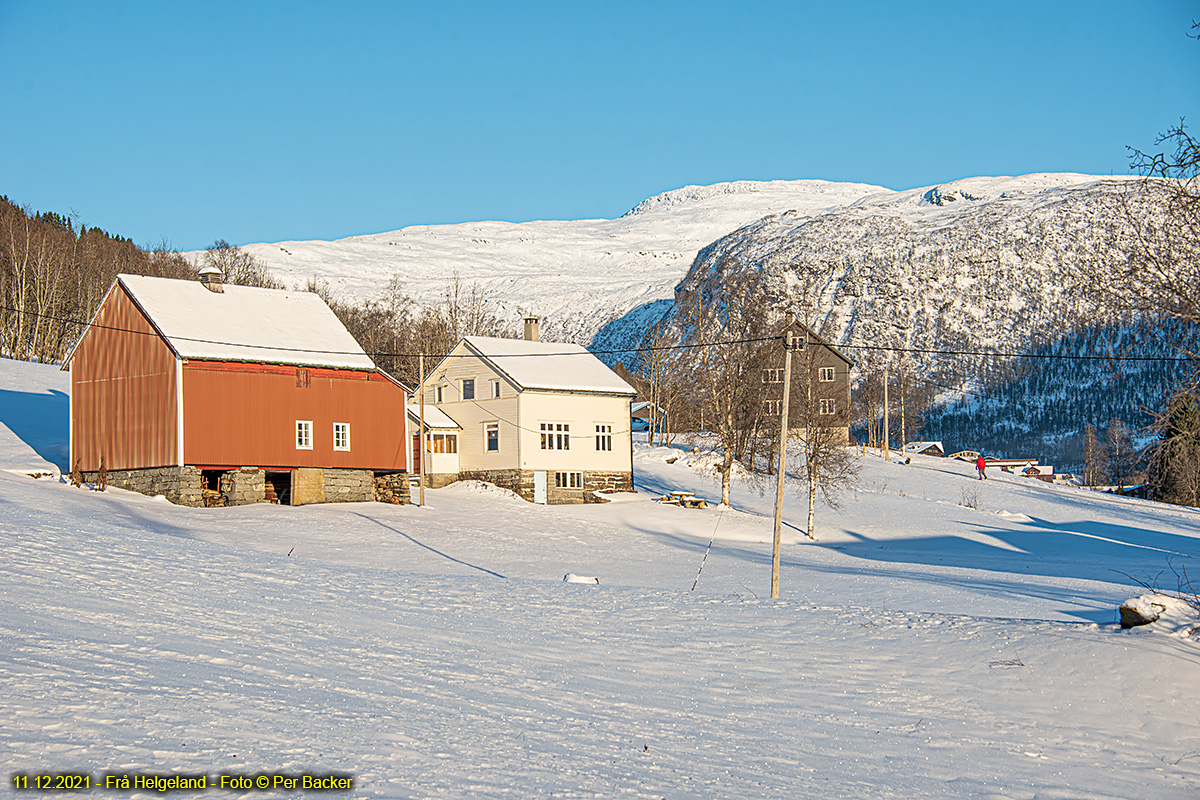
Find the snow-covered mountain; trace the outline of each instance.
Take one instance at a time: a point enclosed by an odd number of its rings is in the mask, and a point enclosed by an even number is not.
[[[952,436],[947,447],[1075,462],[1078,436],[1086,423],[1102,426],[1115,416],[1138,425],[1148,420],[1144,409],[1157,407],[1174,373],[1162,364],[1120,360],[1120,356],[1157,356],[1171,353],[1163,345],[1140,336],[1128,325],[1103,324],[1082,299],[1084,283],[1125,257],[1134,240],[1122,201],[1134,186],[1129,179],[1057,174],[1002,178],[972,178],[939,186],[864,197],[842,208],[814,215],[789,211],[767,216],[716,241],[701,252],[680,287],[683,292],[716,275],[760,269],[775,303],[787,304],[857,361],[859,378],[888,361],[895,365],[903,349],[911,372],[934,383],[950,406],[936,413],[931,437]],[[963,351],[1040,354],[1041,358],[1013,360],[962,355]],[[1114,356],[1112,361],[1053,360],[1062,355]],[[948,410],[956,419],[943,426]]]
[[[860,363],[860,377],[889,352],[872,347],[1015,352],[1043,348],[1107,354],[1115,341],[1161,353],[1162,347],[1137,341],[1128,330],[1097,331],[1079,299],[1078,282],[1123,256],[1129,233],[1118,202],[1131,187],[1130,178],[1064,174],[1035,174],[1013,177],[977,177],[899,192],[871,185],[805,181],[739,182],[686,187],[649,198],[615,220],[488,222],[422,226],[338,240],[245,245],[245,249],[287,282],[299,283],[316,276],[344,296],[361,299],[380,296],[393,276],[418,303],[438,303],[455,273],[466,284],[479,283],[495,314],[513,328],[525,313],[543,316],[543,337],[608,349],[634,345],[648,325],[670,314],[674,293],[719,270],[763,269],[774,287],[772,302],[788,302]],[[1134,364],[1106,365],[1046,362],[1046,370],[1025,370],[1005,379],[1009,400],[976,404],[980,422],[955,422],[956,446],[977,446],[1003,453],[1006,440],[1022,451],[1049,441],[1044,458],[1063,458],[1063,438],[1082,428],[1077,410],[1086,405],[1087,421],[1102,424],[1112,417],[1137,418],[1137,406],[1152,406],[1168,373]],[[995,378],[975,357],[912,355],[912,366],[934,380],[947,398],[977,398]],[[998,419],[1008,427],[1002,438],[984,443],[980,437]],[[1118,394],[1105,391],[1117,372],[1124,379]],[[1050,416],[1063,419],[1053,431],[1042,429]]]
[[[701,252],[680,287],[682,291],[713,274],[748,269],[763,270],[777,302],[786,299],[814,327],[846,346],[906,346],[934,349],[1025,349],[1033,338],[1061,331],[1083,311],[1073,290],[1079,275],[1115,257],[1113,227],[1119,225],[1107,203],[1126,190],[1129,180],[1067,174],[999,178],[973,178],[939,186],[867,196],[845,206],[818,214],[790,211],[769,215],[719,239]],[[878,360],[870,350],[854,354],[861,361]]]
[[[863,184],[802,181],[738,182],[685,187],[645,200],[616,220],[488,222],[419,226],[337,240],[252,244],[242,247],[288,283],[301,283],[314,276],[326,280],[336,293],[358,300],[381,296],[393,275],[402,280],[405,292],[421,303],[438,303],[455,272],[466,285],[478,281],[500,319],[516,325],[524,314],[543,316],[542,337],[586,344],[602,326],[645,304],[669,299],[700,249],[720,236],[769,214],[792,209],[807,216],[829,211],[868,197],[892,194],[891,190]]]

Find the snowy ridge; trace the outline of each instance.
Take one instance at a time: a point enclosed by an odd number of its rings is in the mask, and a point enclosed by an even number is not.
[[[381,295],[394,274],[418,303],[433,304],[442,300],[447,284],[456,272],[465,284],[478,282],[493,302],[492,311],[517,330],[521,317],[530,313],[543,317],[542,338],[586,344],[606,324],[647,303],[669,299],[699,250],[716,238],[771,213],[792,209],[811,215],[890,190],[870,185],[813,181],[741,182],[702,187],[685,187],[647,200],[615,220],[488,222],[419,226],[331,241],[296,241],[247,245],[243,248],[288,283],[301,284],[314,276],[328,282],[336,292],[361,300]]]
[[[680,188],[645,200],[617,220],[486,222],[414,227],[331,242],[289,242],[246,246],[275,273],[298,284],[315,275],[352,297],[378,297],[393,274],[420,303],[437,303],[455,272],[467,283],[478,281],[493,301],[492,310],[516,332],[521,315],[542,315],[544,340],[576,342],[602,352],[636,345],[645,330],[671,312],[676,287],[690,285],[718,266],[763,269],[774,282],[778,302],[789,297],[807,319],[866,369],[878,358],[854,345],[878,345],[936,349],[1021,351],[1051,346],[1064,336],[1075,336],[1077,349],[1135,340],[1126,330],[1090,335],[1073,281],[1122,257],[1122,222],[1112,210],[1133,179],[1065,173],[1039,173],[1021,176],[974,177],[900,191],[875,186],[814,181],[746,181]],[[977,391],[988,378],[971,359],[917,359],[913,367],[936,377],[943,398],[952,399]],[[1036,420],[1009,425],[1034,437],[1011,444],[1022,449],[1040,443],[1039,420],[1056,415],[1032,383],[1018,395],[1034,400]],[[1087,391],[1093,422],[1114,417],[1127,397]],[[1049,433],[1043,459],[1074,458],[1072,443],[1060,448],[1061,437],[1082,427],[1078,420]],[[1165,375],[1158,373],[1129,382],[1144,396],[1157,394]],[[1029,402],[1001,408],[1001,419],[1031,411]],[[1074,373],[1066,371],[1048,382],[1061,387]],[[972,423],[954,429],[969,436]]]
[[[286,281],[299,285],[313,276],[328,282],[335,291],[360,300],[381,295],[394,275],[403,283],[403,289],[421,304],[438,303],[455,273],[466,283],[478,282],[492,301],[492,311],[514,328],[526,313],[543,317],[542,338],[588,344],[606,326],[616,323],[595,345],[624,343],[660,317],[702,248],[734,231],[747,227],[746,234],[766,238],[784,229],[820,219],[805,240],[813,246],[812,256],[856,257],[869,238],[876,261],[900,240],[887,241],[900,232],[912,247],[928,250],[948,226],[974,236],[985,218],[1009,230],[1020,230],[1027,214],[1070,195],[1089,196],[1123,180],[1067,173],[968,178],[939,185],[899,191],[863,184],[820,181],[743,181],[679,188],[644,200],[620,218],[611,220],[488,222],[419,226],[331,241],[297,241],[251,244],[244,248]],[[641,319],[623,319],[632,312]]]

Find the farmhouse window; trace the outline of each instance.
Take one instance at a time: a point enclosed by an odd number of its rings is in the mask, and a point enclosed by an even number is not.
[[[492,389],[492,398],[501,398],[501,383],[497,380],[491,381]]]
[[[485,423],[485,447],[487,452],[499,452],[500,448],[499,431],[499,427],[498,423]]]
[[[309,450],[313,449],[312,436],[312,421],[300,420],[296,420],[296,449],[304,449]]]
[[[831,382],[835,380],[835,369],[832,367],[820,367],[818,373],[818,380],[821,382]]]
[[[427,448],[428,452],[440,454],[457,454],[457,434],[439,434],[427,434],[428,446]]]
[[[560,471],[555,473],[555,482],[556,488],[579,489],[583,489],[582,472],[570,472]]]
[[[597,451],[612,451],[612,424],[595,424],[595,447]]]
[[[540,426],[540,450],[570,450],[570,423],[548,423],[542,422]]]
[[[474,400],[475,396],[475,379],[462,379],[462,400]]]
[[[444,397],[443,386],[437,386],[435,392],[436,396],[436,400],[435,402],[439,404],[444,402]]]
[[[350,451],[350,427],[349,423],[333,423],[333,439],[335,451]]]
[[[785,370],[772,368],[770,369],[764,369],[763,372],[762,383],[783,383],[784,371]]]
[[[819,413],[823,415],[831,415],[836,413],[836,402],[834,399],[822,398],[819,402]]]

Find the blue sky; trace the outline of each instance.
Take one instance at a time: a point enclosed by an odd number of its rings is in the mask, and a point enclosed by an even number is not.
[[[433,222],[616,217],[646,197],[680,186],[734,180],[821,178],[911,188],[969,176],[1064,171],[1104,174],[1128,172],[1127,145],[1152,148],[1155,134],[1185,116],[1200,125],[1200,43],[1186,37],[1200,4],[1172,0],[1060,2],[630,3],[357,3],[253,2],[101,3],[0,1],[0,131],[0,193],[35,210],[64,212],[147,246],[165,239],[177,249],[197,249],[220,237],[235,243],[341,237]]]

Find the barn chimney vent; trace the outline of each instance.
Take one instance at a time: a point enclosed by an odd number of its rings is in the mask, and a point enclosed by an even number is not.
[[[199,272],[199,279],[203,286],[214,293],[223,293],[223,274],[221,270],[213,266],[208,266],[203,268]]]
[[[524,319],[524,340],[535,342],[539,341],[539,318],[535,316],[529,316]]]

